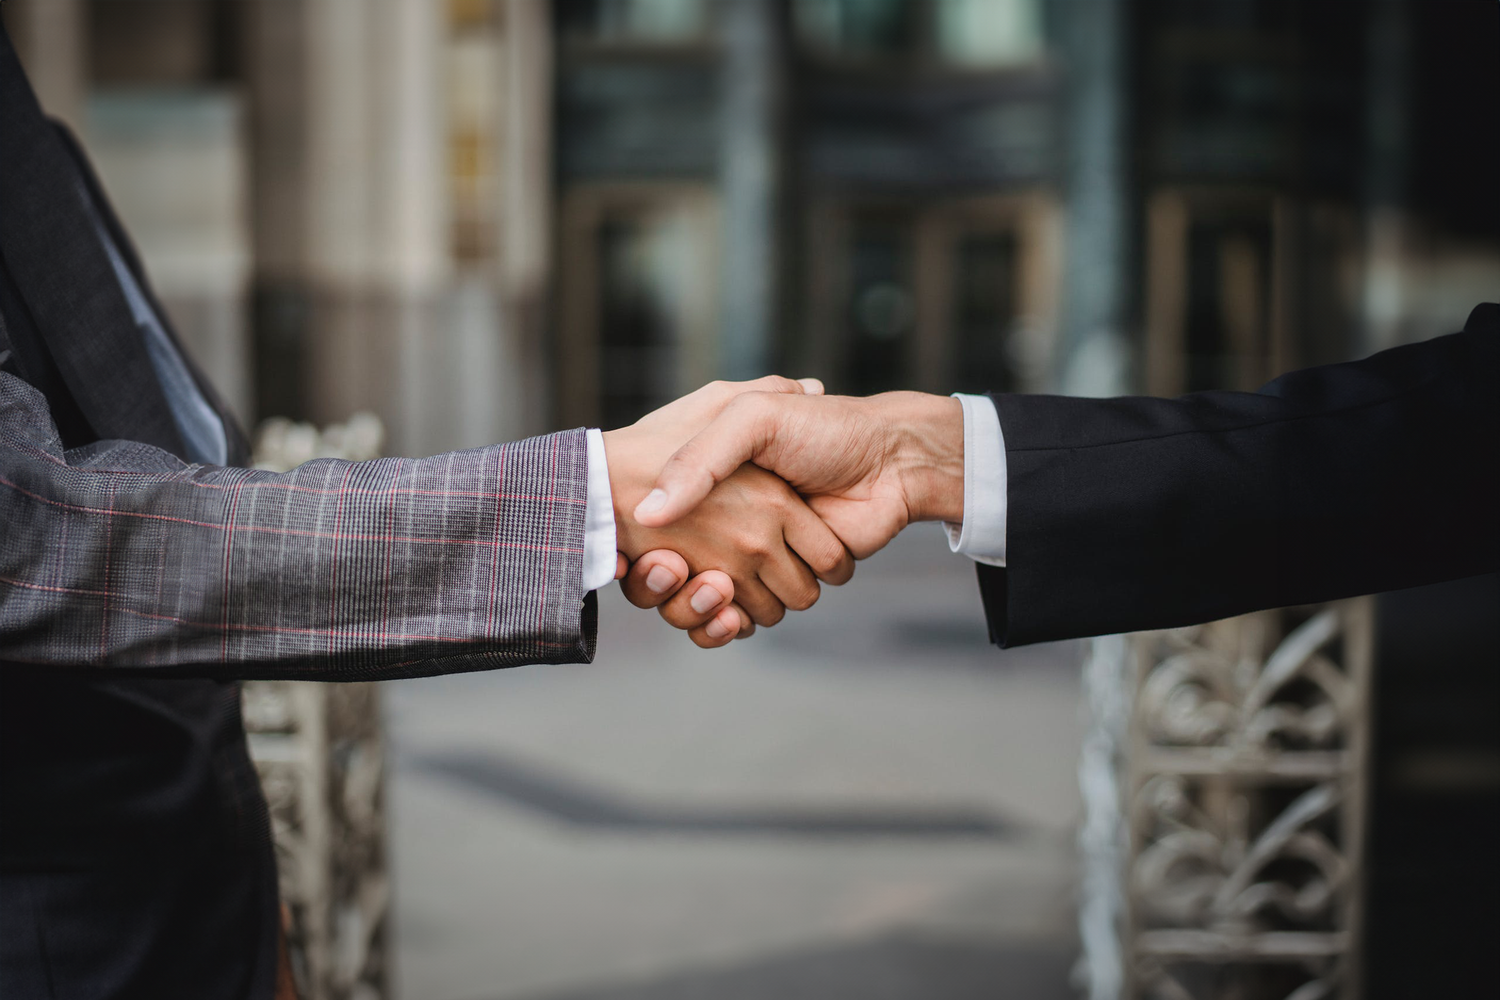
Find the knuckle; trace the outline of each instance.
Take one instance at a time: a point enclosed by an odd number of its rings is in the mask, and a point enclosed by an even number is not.
[[[751,397],[755,394],[746,392],[738,394],[728,401],[724,408],[724,414],[733,417],[750,412],[748,408],[752,405]]]
[[[792,596],[792,600],[788,602],[788,607],[798,611],[805,611],[815,605],[820,596],[820,588],[815,584],[811,584],[802,588]]]
[[[740,560],[751,565],[758,565],[768,559],[774,550],[773,542],[768,531],[748,525],[735,532],[733,546],[734,551],[740,556]]]
[[[846,553],[841,545],[830,543],[822,552],[817,555],[814,568],[821,574],[828,576],[842,576],[846,568]]]
[[[768,627],[773,627],[784,619],[786,612],[786,608],[778,603],[763,608],[760,614],[754,616],[756,624]]]
[[[800,386],[791,379],[777,375],[767,375],[757,381],[759,385],[773,392],[789,392],[799,390]]]
[[[700,616],[694,615],[686,605],[674,601],[670,601],[658,608],[661,618],[671,626],[680,630],[686,630],[696,627]]]
[[[737,394],[727,407],[739,413],[750,416],[754,416],[765,412],[773,399],[775,394],[763,391],[748,391]]]

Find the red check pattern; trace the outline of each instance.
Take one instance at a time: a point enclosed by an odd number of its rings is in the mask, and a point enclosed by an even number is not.
[[[318,459],[287,473],[187,465],[164,451],[134,442],[106,441],[64,453],[42,396],[24,382],[0,372],[0,660],[233,678],[384,679],[531,663],[588,661],[594,653],[593,616],[581,588],[587,478],[585,435],[579,430],[423,459],[388,459],[359,463]]]

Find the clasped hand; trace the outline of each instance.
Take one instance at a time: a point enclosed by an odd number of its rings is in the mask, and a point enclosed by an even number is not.
[[[646,416],[632,426],[604,433],[619,549],[617,572],[628,600],[642,608],[657,607],[665,620],[708,649],[780,622],[787,609],[804,610],[817,601],[821,583],[842,584],[852,577],[854,560],[869,557],[914,520],[963,520],[963,418],[960,403],[950,398],[903,391],[865,398],[825,396],[818,381],[771,377],[744,383],[715,382]]]

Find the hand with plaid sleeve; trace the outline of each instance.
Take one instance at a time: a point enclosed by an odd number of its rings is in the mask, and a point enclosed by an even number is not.
[[[583,558],[589,469],[582,430],[423,459],[317,460],[285,473],[190,464],[145,443],[107,440],[65,450],[41,393],[19,378],[0,373],[0,506],[7,528],[0,554],[0,634],[5,660],[237,678],[377,679],[593,658],[593,599],[584,591]],[[852,574],[852,560],[832,532],[779,478],[745,467],[670,531],[647,532],[628,515],[668,456],[745,389],[802,392],[790,379],[743,384],[716,383],[606,437],[619,548],[625,558],[647,556],[652,567],[679,557],[697,577],[681,589],[663,590],[663,615],[709,647],[780,619],[786,607],[807,608],[818,597],[818,578],[840,584]],[[693,605],[704,586],[713,586],[718,600]]]

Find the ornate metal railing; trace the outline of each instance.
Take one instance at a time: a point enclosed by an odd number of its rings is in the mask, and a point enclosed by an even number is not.
[[[1359,995],[1361,855],[1368,769],[1369,697],[1373,636],[1373,599],[1363,598],[1314,608],[1265,612],[1198,627],[1095,640],[1087,666],[1091,726],[1079,767],[1086,815],[1080,838],[1085,866],[1081,923],[1090,1000],[1351,1000]]]

